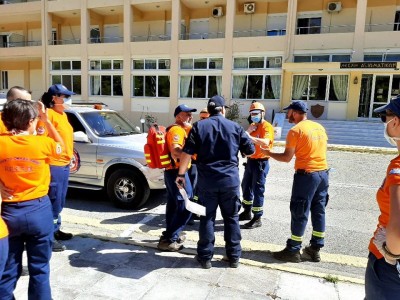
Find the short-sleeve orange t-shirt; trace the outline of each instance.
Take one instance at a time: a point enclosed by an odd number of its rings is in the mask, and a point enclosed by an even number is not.
[[[308,172],[324,170],[328,168],[326,156],[327,148],[327,142],[328,138],[325,130],[323,126],[313,121],[308,120],[304,120],[292,127],[287,134],[286,143],[286,148],[295,148],[295,154],[296,158],[295,163],[295,170],[302,169]]]
[[[52,109],[48,109],[48,118],[55,128],[60,135],[63,140],[64,144],[63,152],[59,158],[52,158],[49,165],[60,166],[64,166],[69,165],[73,154],[73,129],[68,120],[67,116],[65,112],[59,113]]]
[[[0,135],[0,149],[3,149],[0,153],[0,179],[6,187],[13,190],[12,199],[3,199],[3,202],[18,202],[32,200],[47,195],[50,182],[50,173],[49,164],[50,158],[57,158],[62,152],[62,147],[52,139],[48,137],[29,135],[19,135],[15,136],[6,134]]]
[[[166,135],[166,142],[170,152],[173,147],[174,144],[178,145],[182,148],[183,148],[187,135],[190,130],[190,128],[186,129],[180,126],[180,125],[175,124],[170,127],[169,128]],[[173,167],[171,163],[171,166],[165,169],[171,169],[178,169],[179,167],[179,160],[174,160],[174,165]],[[188,168],[190,168],[191,164],[192,163],[189,163]]]
[[[272,125],[268,122],[264,120],[262,123],[256,123],[258,124],[253,123],[250,125],[256,125],[257,129],[250,134],[252,137],[264,139],[269,139],[270,141],[269,146],[269,150],[271,150],[273,145],[274,139],[274,129]],[[262,152],[260,145],[255,144],[255,152],[249,157],[252,159],[262,159],[270,157],[266,155]]]
[[[391,161],[388,167],[386,172],[386,176],[381,186],[378,190],[376,195],[376,199],[380,210],[380,214],[378,218],[378,223],[377,228],[382,227],[386,228],[388,224],[389,220],[390,210],[390,194],[389,190],[391,185],[400,185],[400,156],[398,156]],[[369,251],[371,252],[379,259],[383,257],[382,255],[373,243],[373,238],[371,238],[369,246]]]

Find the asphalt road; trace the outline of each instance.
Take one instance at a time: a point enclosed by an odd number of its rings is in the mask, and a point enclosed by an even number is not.
[[[378,207],[375,200],[375,194],[384,177],[385,170],[389,162],[395,155],[390,154],[359,153],[335,151],[328,151],[328,158],[330,169],[330,198],[327,209],[326,245],[323,250],[323,263],[317,264],[308,262],[295,265],[299,270],[311,270],[362,279],[368,251],[368,243],[376,226],[378,214]],[[79,190],[70,190],[68,195],[67,206],[64,210],[64,228],[81,233],[135,238],[156,241],[164,226],[165,198],[165,191],[155,191],[151,193],[150,199],[146,205],[138,211],[125,211],[116,208],[106,199],[106,195],[102,192]],[[263,227],[251,230],[242,230],[244,255],[250,257],[256,254],[262,254],[281,249],[290,235],[290,219],[289,204],[293,174],[293,161],[287,164],[271,160],[271,165],[266,185]],[[192,239],[194,245],[197,238],[198,222],[193,226],[187,226],[188,237]],[[216,223],[216,235],[223,237],[223,228],[222,223],[219,218]],[[305,234],[303,244],[307,244],[312,231],[310,223]],[[284,148],[276,147],[275,152],[281,152]],[[265,262],[269,261],[269,257],[265,254]],[[242,175],[243,169],[241,165],[240,170]]]

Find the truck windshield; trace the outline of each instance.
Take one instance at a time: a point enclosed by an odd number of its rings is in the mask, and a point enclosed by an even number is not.
[[[108,136],[116,136],[136,134],[138,133],[132,125],[130,124],[117,113],[108,111],[97,111],[93,112],[82,113],[82,117],[85,119],[86,123],[90,126],[94,133],[101,137]]]

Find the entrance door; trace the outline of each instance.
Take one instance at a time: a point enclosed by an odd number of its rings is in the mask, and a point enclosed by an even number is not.
[[[360,93],[359,104],[358,117],[363,118],[375,118],[379,116],[372,111],[377,108],[388,103],[391,95],[390,88],[392,80],[391,75],[378,75],[366,74],[362,76],[361,83],[361,89]]]

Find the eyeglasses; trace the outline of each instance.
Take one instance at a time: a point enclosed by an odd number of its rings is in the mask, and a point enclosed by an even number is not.
[[[380,118],[383,123],[386,123],[387,121],[387,117],[393,117],[397,115],[391,114],[382,114],[381,113]]]

